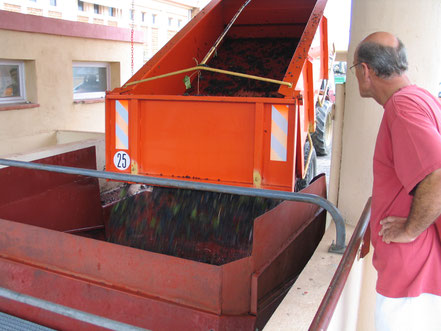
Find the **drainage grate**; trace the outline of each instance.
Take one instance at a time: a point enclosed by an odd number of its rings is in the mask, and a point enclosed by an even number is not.
[[[0,312],[0,330],[5,331],[20,331],[24,330],[29,331],[48,331],[53,329],[48,328],[20,318],[13,316]]]

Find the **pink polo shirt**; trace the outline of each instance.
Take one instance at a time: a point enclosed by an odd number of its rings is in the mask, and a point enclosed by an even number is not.
[[[441,296],[441,243],[434,223],[412,242],[403,244],[395,243],[385,244],[378,234],[381,228],[380,221],[388,216],[408,217],[413,197],[410,193],[418,183],[435,170],[441,168],[441,105],[430,93],[414,85],[410,85],[399,90],[384,105],[384,114],[377,137],[373,165],[374,180],[372,198],[371,218],[370,222],[372,243],[374,247],[373,263],[378,272],[377,293],[387,297],[415,297],[423,293],[429,293]],[[441,225],[441,217],[436,223]]]

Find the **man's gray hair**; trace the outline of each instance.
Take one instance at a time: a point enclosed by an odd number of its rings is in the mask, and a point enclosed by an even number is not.
[[[396,74],[397,75],[401,75],[408,69],[408,65],[406,51],[404,44],[398,38],[398,46],[396,47],[385,46],[374,42],[364,42],[360,44],[357,50],[356,58],[358,63],[366,63],[375,73],[378,77],[385,78],[389,78]]]

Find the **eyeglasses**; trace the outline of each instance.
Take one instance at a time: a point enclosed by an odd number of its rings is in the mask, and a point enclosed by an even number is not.
[[[354,75],[355,73],[354,68],[359,65],[363,63],[364,62],[359,62],[355,64],[350,67],[349,69]]]

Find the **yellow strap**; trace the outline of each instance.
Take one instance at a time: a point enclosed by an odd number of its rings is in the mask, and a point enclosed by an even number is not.
[[[228,75],[235,76],[257,80],[282,85],[288,86],[290,88],[292,87],[292,83],[262,77],[234,72],[220,69],[212,68],[211,67],[198,65],[198,66],[193,67],[173,72],[144,79],[128,83],[123,88],[133,85],[158,79],[172,76],[192,71],[199,70],[211,71],[213,72],[220,73]]]

